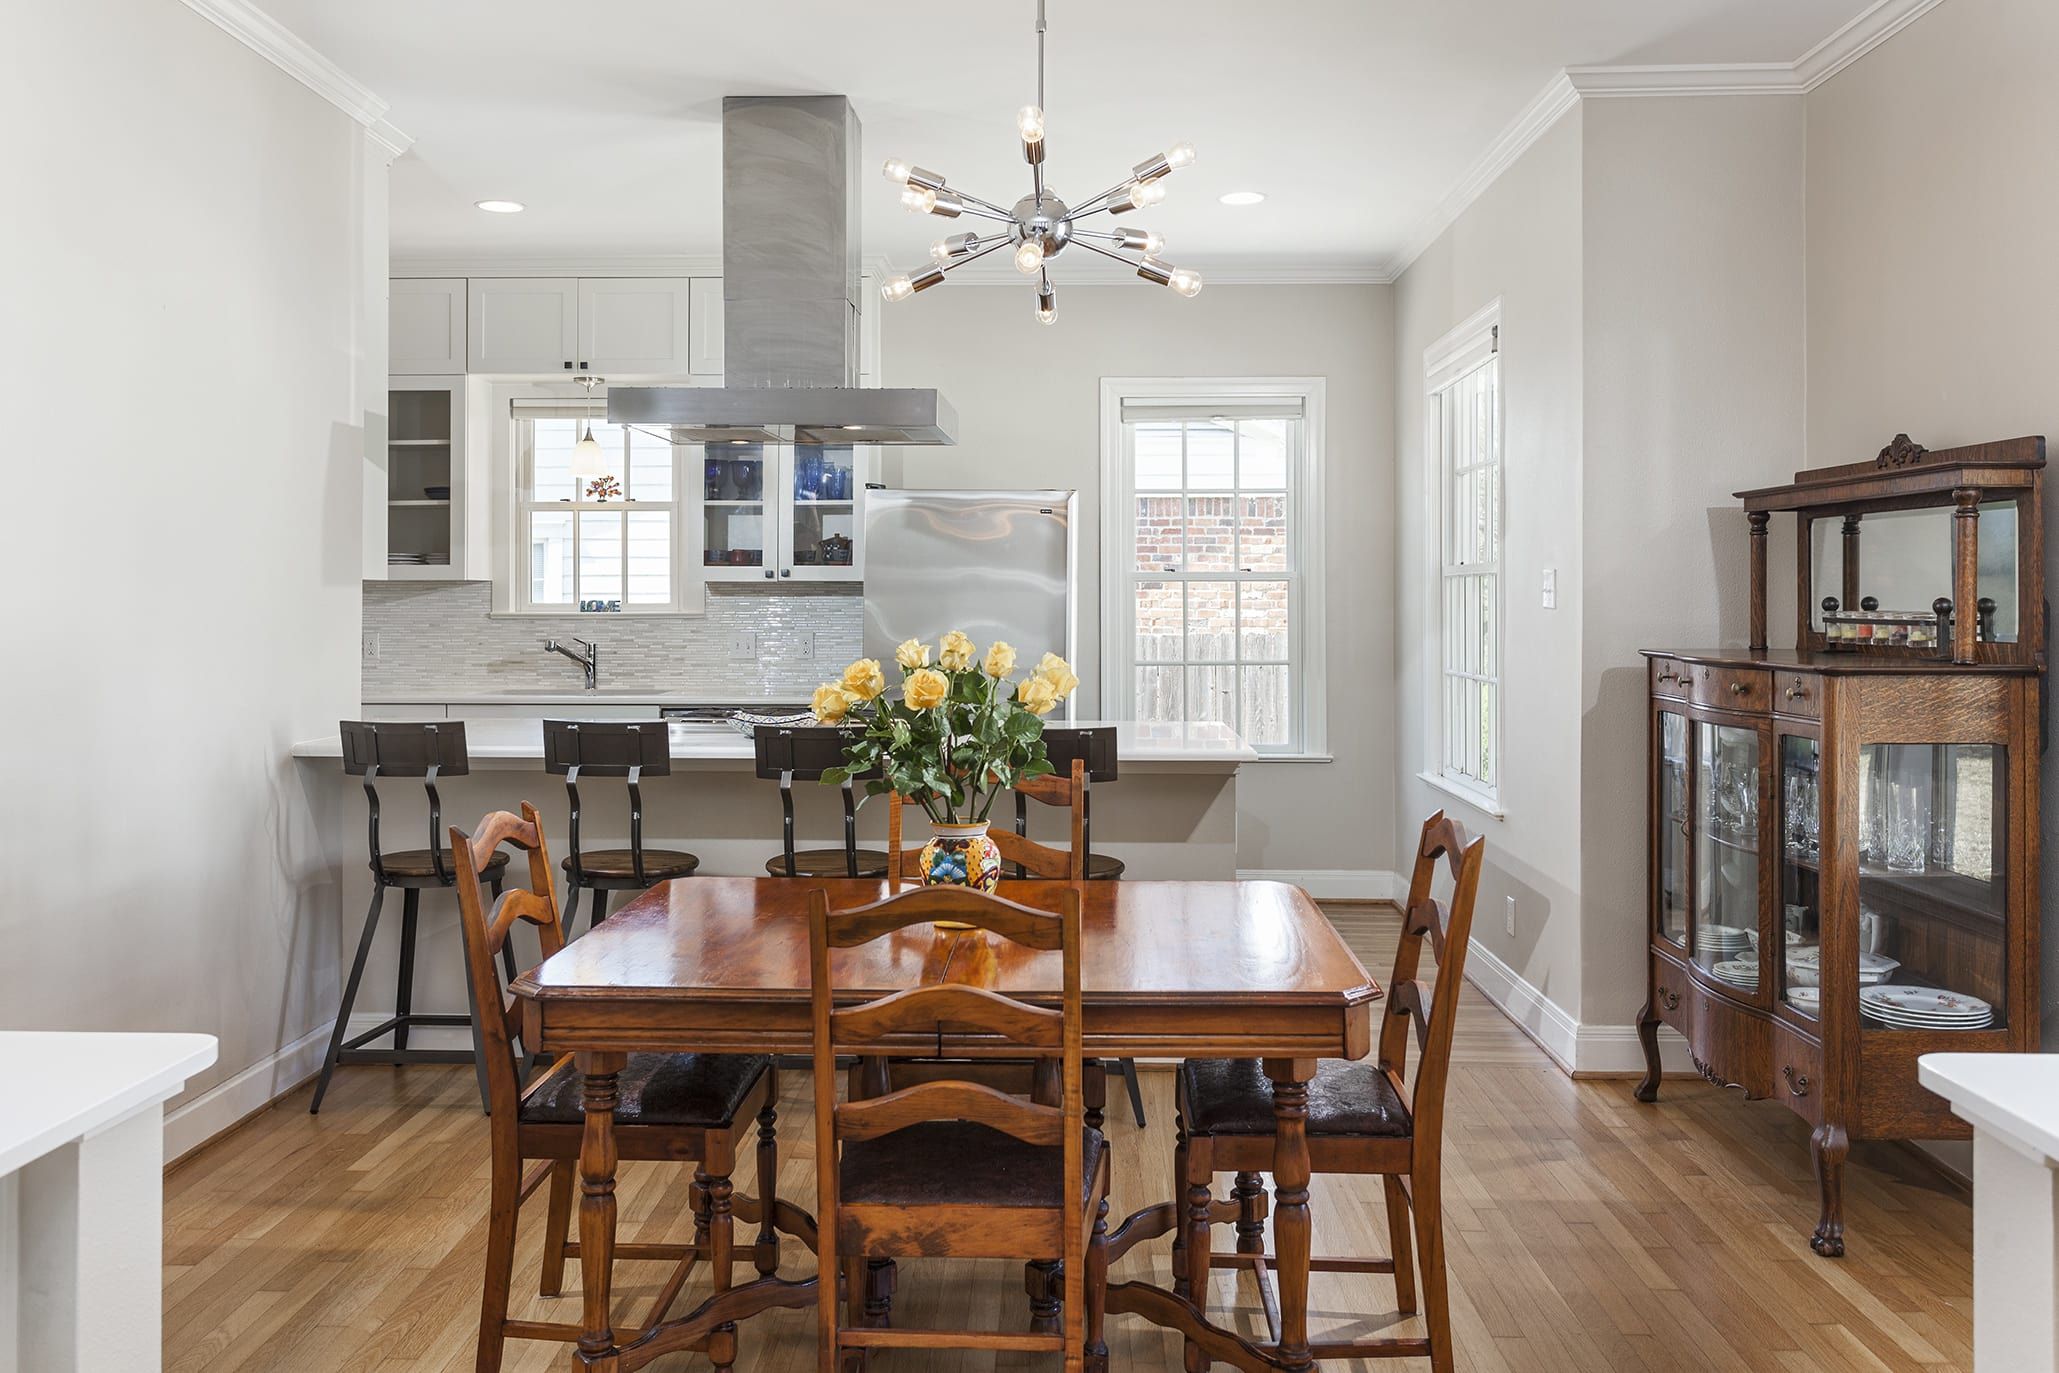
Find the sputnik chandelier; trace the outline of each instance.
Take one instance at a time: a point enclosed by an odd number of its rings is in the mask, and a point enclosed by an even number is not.
[[[1159,258],[1165,244],[1160,234],[1140,228],[1089,229],[1080,222],[1103,212],[1117,216],[1163,202],[1167,176],[1195,161],[1194,147],[1184,141],[1136,165],[1121,182],[1079,206],[1069,207],[1046,187],[1043,174],[1046,151],[1044,110],[1045,0],[1038,0],[1036,25],[1038,56],[1037,103],[1023,107],[1016,118],[1024,157],[1032,172],[1033,191],[1007,209],[946,185],[945,177],[896,158],[884,163],[883,175],[902,187],[902,204],[912,212],[951,218],[970,215],[1006,226],[990,233],[963,232],[940,239],[931,248],[932,263],[918,272],[894,274],[880,289],[886,302],[901,301],[942,281],[946,273],[1010,245],[1018,271],[1036,280],[1036,316],[1047,326],[1055,317],[1055,293],[1048,263],[1071,244],[1123,263],[1144,279],[1191,298],[1203,288],[1200,273],[1170,265]]]

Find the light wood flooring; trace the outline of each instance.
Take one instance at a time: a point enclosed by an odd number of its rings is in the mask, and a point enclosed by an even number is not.
[[[1669,1080],[1652,1108],[1634,1102],[1628,1081],[1571,1081],[1470,986],[1462,1003],[1446,1142],[1446,1208],[1458,1366],[1478,1373],[1971,1370],[1970,1206],[1899,1148],[1859,1145],[1848,1168],[1848,1257],[1819,1260],[1805,1244],[1817,1212],[1804,1126],[1776,1103],[1748,1103],[1695,1079]],[[469,1068],[342,1069],[319,1118],[307,1115],[307,1087],[175,1167],[167,1178],[165,1368],[175,1373],[471,1370],[484,1239],[487,1140]],[[1027,1320],[1019,1263],[904,1263],[895,1313],[914,1324],[1017,1328]],[[1145,1073],[1149,1130],[1138,1131],[1120,1100],[1111,1102],[1116,1215],[1169,1193],[1171,1075]],[[1377,1182],[1316,1178],[1316,1252],[1383,1253],[1385,1230]],[[690,1236],[685,1168],[625,1164],[620,1195],[624,1239]],[[1314,1284],[1313,1330],[1365,1332],[1395,1325],[1388,1279],[1319,1275]],[[739,1373],[798,1373],[815,1368],[811,1312],[775,1312],[744,1327]],[[814,1209],[806,1073],[785,1074],[779,1191]],[[525,1210],[517,1268],[517,1317],[577,1319],[576,1263],[563,1298],[534,1297],[543,1209],[540,1193]],[[1108,1327],[1115,1369],[1178,1373],[1179,1343],[1127,1315]],[[1331,906],[1332,918],[1383,982],[1398,920],[1387,908]],[[908,1351],[874,1365],[915,1373],[1057,1366],[1034,1356]],[[618,1271],[619,1320],[642,1311],[666,1266],[630,1263]],[[1250,1280],[1218,1273],[1210,1302],[1264,1333]],[[511,1342],[508,1370],[568,1367],[566,1346]],[[1116,1272],[1167,1280],[1165,1239],[1133,1252]],[[789,1240],[784,1266],[806,1272],[811,1259]],[[659,1369],[706,1368],[705,1359],[680,1355]],[[705,1285],[698,1274],[679,1310]]]

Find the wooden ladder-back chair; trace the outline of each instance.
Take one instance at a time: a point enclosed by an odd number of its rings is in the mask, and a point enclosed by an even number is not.
[[[1105,1212],[1111,1161],[1104,1138],[1084,1123],[1079,893],[1071,887],[1056,893],[1056,913],[1034,909],[961,887],[915,889],[857,909],[832,913],[826,892],[811,893],[810,918],[815,1102],[818,1157],[819,1369],[835,1373],[847,1352],[887,1348],[959,1348],[1060,1353],[1068,1373],[1107,1366],[1102,1327],[1106,1261]],[[1063,1324],[1057,1333],[898,1329],[863,1324],[866,1262],[909,1257],[1020,1258],[1063,1263]],[[905,989],[863,1004],[837,1006],[831,951],[856,947],[935,919],[963,922],[976,930],[944,937],[983,940],[990,934],[1030,950],[1058,954],[1062,983],[1057,1010],[960,982]],[[1057,1062],[1061,1088],[1056,1106],[1025,1100],[970,1080],[938,1079],[839,1105],[837,1055],[899,1055],[926,1050],[968,1060],[1032,1053]],[[835,1275],[842,1265],[850,1323],[840,1317]]]
[[[485,1049],[491,1132],[491,1206],[476,1369],[491,1373],[501,1367],[506,1338],[578,1341],[582,1325],[507,1319],[519,1206],[548,1179],[551,1187],[539,1291],[547,1297],[560,1294],[565,1263],[581,1251],[570,1241],[576,1163],[584,1131],[583,1079],[567,1054],[524,1085],[517,1051],[521,1021],[501,979],[496,962],[517,922],[536,925],[545,959],[564,949],[565,939],[544,835],[534,807],[524,802],[521,816],[490,812],[471,836],[451,826],[466,960]],[[642,1327],[619,1332],[626,1343],[660,1321],[678,1297],[697,1259],[707,1258],[717,1292],[731,1285],[736,1217],[761,1223],[750,1257],[762,1275],[777,1268],[775,1107],[778,1093],[770,1055],[632,1054],[619,1077],[615,1137],[621,1159],[695,1162],[695,1241],[690,1244],[619,1244],[616,1259],[676,1261]],[[488,910],[480,885],[503,844],[528,854],[530,890],[509,891]],[[734,1197],[729,1179],[747,1136],[755,1130],[760,1198]],[[737,1354],[734,1327],[712,1331],[704,1350],[718,1368],[728,1368]]]
[[[1019,782],[1013,790],[1045,804],[1070,809],[1070,843],[1064,850],[1038,843],[998,825],[988,832],[1005,862],[1034,877],[1075,881],[1085,880],[1086,845],[1084,832],[1087,785],[1084,759],[1074,758],[1067,774],[1055,773]],[[905,804],[898,794],[889,793],[888,840],[889,874],[898,878],[920,877],[920,848],[904,851],[902,843]]]
[[[1416,1268],[1420,1267],[1425,1337],[1318,1342],[1311,1347],[1317,1360],[1427,1356],[1435,1373],[1451,1373],[1453,1358],[1441,1216],[1441,1139],[1451,1048],[1485,843],[1439,811],[1422,828],[1375,1060],[1353,1063],[1323,1060],[1306,1096],[1307,1147],[1312,1174],[1379,1175],[1383,1180],[1392,1255],[1387,1258],[1316,1258],[1311,1271],[1393,1274],[1400,1313],[1417,1312]],[[1267,1203],[1261,1174],[1272,1165],[1276,1115],[1268,1081],[1256,1060],[1186,1060],[1177,1086],[1180,1125],[1174,1170],[1186,1190],[1186,1224],[1175,1232],[1175,1290],[1205,1308],[1210,1269],[1251,1268],[1260,1286],[1277,1351],[1279,1298],[1305,1303],[1306,1292],[1274,1294],[1267,1276],[1274,1263],[1262,1246]],[[1212,1253],[1212,1224],[1236,1221],[1236,1252]],[[1424,942],[1433,946],[1437,966],[1434,989],[1417,975]],[[1213,1177],[1220,1171],[1235,1171],[1236,1185],[1227,1203],[1213,1196]],[[1448,870],[1453,886],[1448,903],[1432,895],[1439,866]],[[1410,1035],[1419,1047],[1413,1086],[1406,1077]],[[1410,1220],[1417,1254],[1411,1262]]]

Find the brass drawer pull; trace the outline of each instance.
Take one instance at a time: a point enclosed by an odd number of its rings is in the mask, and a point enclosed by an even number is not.
[[[1740,696],[1746,693],[1748,688],[1744,682],[1733,681],[1728,684],[1728,691],[1734,696]]]
[[[1663,1005],[1666,1010],[1676,1010],[1681,1002],[1678,994],[1661,985],[1655,988],[1655,997]]]
[[[1807,688],[1797,685],[1790,685],[1785,692],[1786,699],[1791,700],[1806,699],[1809,694]]]
[[[1670,682],[1678,686],[1685,685],[1688,677],[1676,671],[1662,671],[1656,675],[1656,680],[1660,682]]]
[[[1783,1073],[1791,1095],[1798,1098],[1807,1095],[1810,1089],[1810,1079],[1804,1074],[1797,1074],[1792,1064],[1783,1066]]]

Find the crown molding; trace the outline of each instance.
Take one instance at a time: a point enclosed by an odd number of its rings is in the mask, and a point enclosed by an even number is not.
[[[615,256],[528,255],[520,256],[394,254],[388,272],[395,278],[600,277],[709,277],[722,275],[721,256],[706,254]],[[1389,263],[1352,261],[1273,263],[1201,259],[1193,263],[1210,285],[1388,284],[1395,278]],[[1135,273],[1100,258],[1067,256],[1053,268],[1057,284],[1094,285],[1135,284]],[[949,283],[970,286],[1026,285],[1028,281],[1005,262],[971,264],[950,274]],[[897,269],[885,255],[867,255],[861,264],[867,274],[883,278]]]
[[[1431,246],[1486,189],[1579,102],[1580,94],[1563,71],[1545,86],[1472,164],[1461,179],[1418,228],[1392,264],[1390,279],[1397,279]]]
[[[1414,234],[1392,264],[1389,279],[1398,279],[1505,170],[1516,162],[1568,110],[1584,98],[1756,95],[1797,96],[1807,94],[1936,7],[1943,0],[1879,0],[1791,63],[1581,66],[1567,68],[1552,78],[1471,167]]]
[[[388,103],[248,0],[182,0],[189,7],[340,110],[365,129],[371,139],[394,156],[404,153],[414,140],[385,120]]]
[[[530,255],[414,254],[395,252],[389,263],[389,276],[396,278],[599,277],[714,277],[722,275],[722,261],[718,254],[666,254],[597,256],[537,254]]]
[[[1272,262],[1182,257],[1179,264],[1199,271],[1208,286],[1355,285],[1390,284],[1396,276],[1390,263],[1381,260]],[[1095,256],[1076,259],[1069,254],[1055,261],[1051,271],[1054,285],[1097,286],[1135,285],[1140,279],[1134,270]],[[1017,272],[1008,261],[978,263],[950,272],[946,283],[970,286],[1020,286],[1028,290],[1030,279]]]

